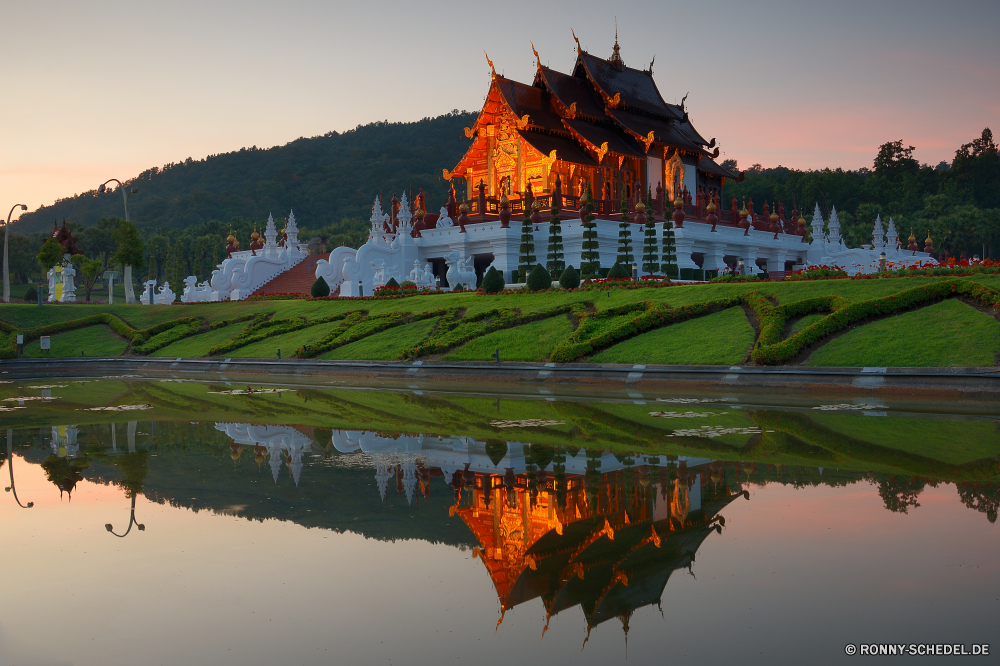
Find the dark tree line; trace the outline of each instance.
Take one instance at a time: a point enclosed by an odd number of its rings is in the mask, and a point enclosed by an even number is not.
[[[937,253],[944,251],[955,257],[979,255],[996,259],[1000,250],[1000,156],[990,128],[986,128],[978,138],[958,148],[951,163],[942,162],[935,166],[919,163],[913,156],[914,147],[898,141],[882,144],[871,167],[857,170],[830,169],[803,171],[783,167],[767,168],[755,165],[748,168],[743,183],[727,182],[722,196],[727,205],[735,194],[739,202],[751,197],[759,214],[762,202],[781,200],[789,212],[794,200],[809,218],[817,201],[826,220],[833,206],[837,208],[842,233],[851,247],[871,242],[871,231],[876,216],[880,214],[885,224],[892,215],[903,244],[912,229],[920,246],[929,231]],[[737,167],[731,159],[728,166]]]

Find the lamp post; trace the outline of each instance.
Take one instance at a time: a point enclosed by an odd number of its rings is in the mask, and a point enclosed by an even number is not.
[[[18,498],[16,492],[12,467],[13,459],[12,451],[13,431],[9,428],[7,431],[7,459],[10,475],[10,486],[5,488],[5,491],[12,492],[16,502],[22,508],[33,508],[33,502],[28,502],[27,505],[22,504]]]
[[[131,195],[138,193],[138,187],[133,187],[126,192],[126,189],[122,182],[114,178],[106,181],[99,186],[98,190],[98,194],[103,194],[107,188],[107,184],[112,182],[117,183],[122,194],[125,213],[125,221],[129,222],[128,204],[128,200]],[[136,303],[132,285],[132,266],[124,266],[124,284],[127,305]]]
[[[22,204],[16,204],[11,208],[4,226],[3,274],[3,302],[10,303],[10,291],[8,261],[8,251],[9,229],[11,221],[11,216],[15,209],[19,208],[23,211],[27,211],[27,206]]]
[[[739,258],[737,262],[738,270],[738,275],[745,275],[745,262],[743,258]]]
[[[133,493],[131,500],[130,521],[127,530],[122,534],[118,534],[113,531],[113,526],[109,523],[105,525],[105,529],[116,537],[123,538],[129,533],[133,525],[137,527],[139,531],[145,531],[145,525],[137,522],[135,518],[135,513],[136,493]]]
[[[879,271],[883,273],[886,269],[886,262],[887,256],[884,251],[879,254]]]

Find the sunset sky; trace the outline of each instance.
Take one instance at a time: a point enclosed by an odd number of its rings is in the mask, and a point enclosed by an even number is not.
[[[568,72],[576,56],[571,27],[588,51],[607,58],[614,40],[616,12],[622,57],[629,66],[645,69],[655,54],[654,77],[665,100],[675,102],[686,93],[693,123],[706,138],[717,137],[724,158],[737,158],[741,169],[755,163],[803,168],[870,166],[878,145],[897,138],[915,146],[920,162],[950,161],[958,145],[973,140],[987,125],[1000,132],[1000,3],[995,1],[907,2],[625,2],[507,2],[503,3],[271,1],[76,2],[39,0],[5,5],[0,67],[4,95],[0,113],[0,206],[4,215],[15,202],[31,209],[96,187],[107,178],[129,179],[147,168],[252,146],[267,147],[379,120],[409,121],[458,109],[478,111],[490,82],[484,48],[502,74],[529,83],[535,68],[530,39],[547,65]]]

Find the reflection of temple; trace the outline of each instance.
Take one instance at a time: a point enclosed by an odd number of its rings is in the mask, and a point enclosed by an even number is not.
[[[580,604],[590,629],[612,618],[620,618],[627,633],[629,616],[640,607],[659,603],[670,575],[677,569],[691,566],[697,549],[712,530],[720,531],[724,521],[718,512],[742,491],[726,484],[724,463],[702,459],[626,455],[515,443],[485,442],[463,437],[381,437],[371,432],[333,431],[334,446],[342,452],[364,451],[374,458],[380,492],[385,499],[387,481],[395,474],[410,501],[418,479],[426,496],[432,476],[443,476],[456,498],[448,513],[461,517],[480,543],[474,553],[486,567],[501,602],[501,622],[506,609],[540,597],[548,617]]]
[[[53,454],[61,458],[72,458],[77,456],[79,452],[79,446],[77,442],[78,430],[76,425],[51,426],[51,436],[50,447]]]
[[[312,440],[295,428],[288,426],[258,425],[234,423],[215,423],[216,429],[226,433],[229,438],[233,440],[231,447],[234,461],[238,459],[244,446],[253,447],[256,462],[261,465],[266,457],[276,484],[283,458],[286,466],[290,469],[295,485],[298,486],[303,466],[302,454],[311,450]]]

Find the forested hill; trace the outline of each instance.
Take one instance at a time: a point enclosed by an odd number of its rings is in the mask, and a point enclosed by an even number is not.
[[[300,225],[313,229],[332,226],[346,217],[367,219],[372,201],[380,189],[388,195],[413,188],[424,188],[431,205],[438,206],[445,201],[447,184],[442,178],[442,168],[452,169],[469,145],[462,128],[473,124],[476,114],[456,111],[446,115],[410,123],[377,122],[342,133],[332,132],[314,138],[301,138],[287,144],[267,149],[253,147],[150,169],[128,182],[140,191],[129,199],[130,218],[141,227],[165,230],[182,228],[212,220],[227,222],[234,217],[264,219],[270,211],[277,217],[294,210]],[[66,220],[91,227],[100,217],[123,215],[122,198],[117,192],[98,195],[96,189],[22,215],[17,230],[20,234],[51,230],[53,220]]]

